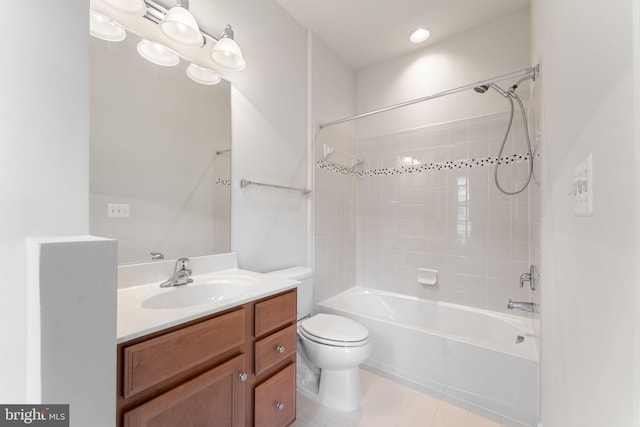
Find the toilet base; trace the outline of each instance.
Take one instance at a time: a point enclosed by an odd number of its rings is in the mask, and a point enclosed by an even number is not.
[[[359,408],[361,401],[361,389],[359,367],[343,370],[334,370],[322,369],[320,375],[320,381],[318,395],[320,403],[326,406],[340,411],[351,412]]]
[[[319,387],[319,369],[310,367],[304,355],[298,350],[297,356],[296,383],[297,389],[317,400]]]

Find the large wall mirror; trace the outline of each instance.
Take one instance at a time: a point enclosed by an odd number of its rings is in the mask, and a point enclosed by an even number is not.
[[[91,90],[90,165],[90,234],[118,239],[118,259],[121,264],[151,260],[151,252],[163,253],[166,259],[229,252],[230,240],[230,84],[225,81],[211,87],[195,83],[186,76],[184,61],[174,67],[161,67],[148,62],[136,52],[137,37],[131,35],[124,41],[116,44],[90,37]],[[127,213],[123,205],[128,207],[128,217],[114,216]]]

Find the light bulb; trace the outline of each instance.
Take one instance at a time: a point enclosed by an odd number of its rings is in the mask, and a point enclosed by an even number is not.
[[[424,28],[418,28],[411,33],[410,37],[410,41],[414,43],[420,43],[428,39],[430,35],[430,31],[428,29]]]
[[[181,6],[175,6],[167,12],[164,18],[159,24],[161,32],[170,39],[182,45],[189,47],[201,47],[204,42],[203,36],[200,32],[198,24],[192,14],[185,8]]]

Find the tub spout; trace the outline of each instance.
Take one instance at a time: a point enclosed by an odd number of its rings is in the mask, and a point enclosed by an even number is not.
[[[524,302],[512,301],[510,298],[507,308],[510,309],[516,309],[529,312],[535,313],[539,313],[539,305],[535,303],[531,302]]]

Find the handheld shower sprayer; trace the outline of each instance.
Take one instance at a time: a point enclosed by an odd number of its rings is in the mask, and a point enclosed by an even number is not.
[[[506,91],[501,88],[495,84],[493,83],[489,83],[491,84],[474,87],[474,91],[481,94],[487,92],[489,88],[492,88],[505,97],[513,96],[512,93],[512,89],[515,90],[515,84],[513,89],[512,87],[509,91]]]
[[[525,109],[521,100],[515,92],[521,82],[528,79],[535,80],[535,74],[521,79],[506,91],[493,83],[476,87],[474,87],[474,91],[478,93],[486,93],[490,87],[495,90],[507,99],[510,105],[510,116],[508,124],[498,156],[498,160],[495,165],[494,172],[494,181],[499,191],[507,195],[515,195],[524,191],[530,183],[533,173],[533,156],[530,139]],[[527,180],[523,187],[513,192],[505,190],[500,184],[498,178],[498,170],[503,152],[510,132],[512,127],[514,114],[514,106],[513,99],[515,99],[519,104],[523,121],[525,137],[528,150],[528,155],[529,171]]]

